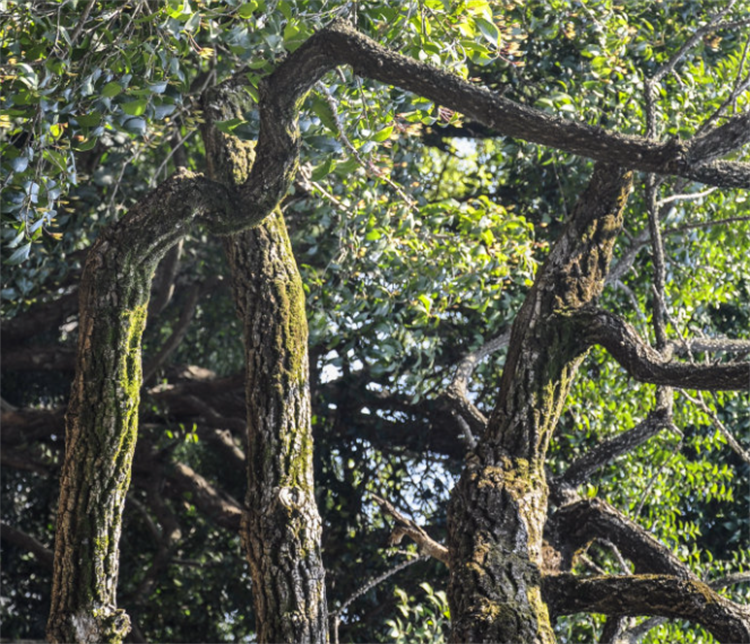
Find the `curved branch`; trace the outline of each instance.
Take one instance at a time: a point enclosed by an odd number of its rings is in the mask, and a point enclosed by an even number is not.
[[[712,365],[702,365],[668,362],[656,351],[642,340],[631,325],[619,317],[601,310],[580,312],[576,314],[581,331],[590,343],[601,345],[636,380],[653,384],[689,389],[708,390],[750,390],[750,362],[742,362]]]
[[[467,390],[469,381],[478,363],[493,353],[507,346],[510,339],[510,329],[491,339],[476,350],[465,355],[458,364],[454,373],[452,381],[442,394],[448,401],[462,430],[462,434],[470,449],[476,446],[475,434],[481,435],[487,427],[487,419],[477,407],[468,399]]]
[[[183,240],[179,240],[165,255],[158,267],[153,280],[153,286],[152,293],[149,305],[149,317],[154,317],[160,314],[164,310],[171,299],[174,291],[174,283],[180,264],[180,260],[183,248]],[[181,164],[185,166],[188,164]]]
[[[276,178],[287,174],[295,167],[299,137],[296,131],[296,114],[292,108],[323,75],[337,65],[350,64],[359,75],[405,89],[465,115],[491,128],[499,135],[514,137],[633,169],[665,175],[676,175],[710,184],[731,187],[750,187],[750,163],[716,161],[709,163],[699,155],[709,149],[727,152],[744,143],[744,137],[735,135],[736,124],[720,132],[715,131],[693,142],[670,141],[661,143],[641,137],[620,135],[575,121],[563,119],[512,101],[486,89],[475,86],[453,74],[392,52],[357,32],[345,21],[337,21],[315,35],[285,60],[261,87],[261,134],[258,147],[258,157],[269,163],[258,163],[242,192],[257,194],[259,186],[267,186],[272,192],[277,185]],[[279,155],[279,142],[286,142],[286,154]]]
[[[704,583],[696,579],[681,579],[666,575],[646,575],[580,578],[568,573],[543,577],[543,596],[553,612],[559,615],[587,612],[618,616],[652,615],[685,620],[700,624],[721,642],[742,643],[750,642],[750,610],[721,596]]]
[[[559,549],[562,557],[561,565],[563,569],[569,568],[577,550],[590,541],[597,538],[606,540],[614,544],[622,554],[633,562],[637,572],[671,575],[680,578],[691,579],[696,577],[673,553],[637,524],[610,505],[598,499],[586,499],[565,506],[557,510],[549,519],[546,528],[551,543]]]
[[[189,224],[198,219],[221,220],[232,204],[233,196],[227,188],[185,170],[172,176],[137,204],[124,218],[105,230],[88,252],[80,287],[79,333],[76,372],[66,419],[66,450],[62,470],[56,533],[52,599],[47,631],[50,642],[90,641],[119,641],[129,630],[129,617],[115,603],[122,513],[130,476],[137,431],[141,383],[141,343],[153,273],[159,260],[185,233]]]
[[[491,354],[507,346],[509,342],[511,333],[509,329],[488,341],[476,350],[464,356],[458,364],[450,386],[456,389],[465,395],[469,380],[478,363]]]

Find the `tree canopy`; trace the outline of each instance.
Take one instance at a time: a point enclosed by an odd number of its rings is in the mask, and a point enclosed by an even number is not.
[[[3,254],[2,296],[3,637],[41,640],[50,609],[55,526],[67,421],[94,406],[70,395],[87,319],[77,306],[104,281],[107,264],[141,262],[154,284],[133,277],[143,324],[143,387],[123,393],[137,439],[119,541],[118,605],[131,617],[130,641],[245,641],[261,630],[252,607],[253,554],[242,551],[240,535],[247,518],[246,397],[262,389],[246,366],[274,342],[272,324],[287,315],[283,306],[259,328],[247,325],[251,303],[277,284],[280,274],[254,264],[251,239],[222,237],[254,222],[283,250],[286,226],[305,296],[315,499],[320,516],[330,630],[335,641],[445,641],[450,628],[449,591],[455,631],[475,632],[456,615],[474,614],[456,598],[485,573],[462,573],[484,532],[500,544],[537,524],[527,562],[504,556],[522,582],[539,587],[523,601],[545,603],[560,642],[745,641],[750,633],[747,512],[750,465],[750,208],[750,6],[745,0],[680,2],[423,0],[411,2],[82,0],[19,2],[0,3]],[[511,617],[492,612],[494,623],[525,622],[521,608]],[[117,274],[111,288],[125,291],[129,275]],[[254,349],[248,339],[264,328],[270,332]],[[221,91],[240,98],[223,112]]]

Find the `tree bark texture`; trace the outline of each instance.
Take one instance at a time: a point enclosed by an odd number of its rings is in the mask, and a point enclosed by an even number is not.
[[[584,194],[580,198],[570,220],[543,267],[514,324],[498,401],[485,433],[453,493],[449,508],[449,545],[451,560],[449,595],[452,619],[452,642],[516,642],[548,644],[554,641],[547,608],[542,598],[542,535],[547,513],[547,488],[544,469],[546,452],[574,374],[586,349],[570,322],[572,313],[587,305],[601,291],[630,187],[630,174],[614,166],[598,164]]]
[[[566,573],[546,577],[544,583],[545,596],[550,598],[550,607],[558,614],[571,614],[579,612],[591,612],[614,616],[633,616],[646,614],[677,619],[684,619],[700,623],[721,642],[735,644],[750,642],[750,610],[721,596],[706,584],[696,579],[682,579],[669,575],[610,576],[582,578]]]
[[[115,607],[122,511],[129,482],[137,431],[141,381],[141,339],[145,323],[151,280],[159,259],[182,235],[186,223],[216,206],[202,195],[202,179],[186,172],[167,181],[130,212],[127,218],[105,230],[88,253],[80,287],[79,338],[76,371],[66,418],[66,450],[61,475],[61,488],[56,530],[52,601],[47,633],[51,642],[119,642],[129,629],[127,614]]]
[[[321,522],[315,501],[308,356],[308,334],[303,287],[281,212],[276,211],[257,227],[226,239],[225,246],[232,273],[235,300],[243,324],[246,365],[247,439],[247,514],[240,529],[243,545],[251,570],[258,642],[327,642],[327,616],[324,569],[321,557]],[[212,177],[228,185],[245,183],[254,159],[254,144],[239,141],[211,126],[212,122],[241,116],[241,92],[229,84],[210,92],[203,104],[208,124],[203,134],[210,157]]]

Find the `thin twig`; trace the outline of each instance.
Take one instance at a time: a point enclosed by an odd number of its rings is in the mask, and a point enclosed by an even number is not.
[[[708,416],[712,424],[725,438],[731,449],[741,457],[746,463],[750,464],[750,455],[739,443],[732,434],[707,405],[704,400],[701,392],[698,392],[697,397],[693,397],[684,390],[680,390],[681,395],[699,408],[702,412]]]
[[[652,488],[658,478],[677,453],[682,448],[682,435],[680,439],[674,446],[670,455],[664,461],[650,479],[642,495],[637,508],[634,514],[634,517],[639,517],[646,500],[649,496]],[[682,434],[676,426],[672,424],[670,426],[681,434]]]
[[[706,222],[698,222],[674,227],[664,230],[664,234],[673,234],[693,229],[706,228],[718,225],[722,225],[746,221],[750,221],[750,216],[737,216],[719,220]]]
[[[732,23],[716,24],[730,12],[738,0],[731,0],[726,8],[718,13],[705,25],[694,32],[694,33],[680,48],[654,75],[651,80],[652,83],[658,82],[665,76],[673,71],[679,62],[691,48],[695,46],[706,35],[722,28],[733,28],[737,23]]]
[[[409,536],[419,547],[425,554],[437,559],[448,566],[450,565],[449,552],[445,546],[437,542],[430,537],[427,532],[413,521],[399,512],[390,502],[375,494],[371,493],[372,497],[382,510],[392,517],[396,521],[397,525],[393,531],[389,541],[391,545],[398,545],[404,536]]]
[[[330,616],[333,621],[333,640],[334,644],[339,644],[339,635],[338,630],[341,615],[349,605],[364,594],[390,577],[404,569],[420,561],[426,561],[429,557],[425,555],[413,559],[404,561],[387,571],[371,580],[361,587],[350,596],[336,611],[332,612]]]
[[[326,86],[321,83],[317,83],[316,86],[323,95],[331,110],[337,132],[344,144],[350,151],[359,164],[368,172],[373,174],[382,180],[393,189],[412,210],[417,211],[416,202],[397,184],[370,160],[365,160],[361,155],[358,149],[351,143],[344,130],[338,111],[337,103]]]
[[[656,348],[660,351],[665,347],[667,338],[664,319],[667,311],[665,299],[665,290],[666,274],[663,243],[661,234],[659,218],[659,210],[657,206],[657,183],[655,175],[651,174],[647,177],[646,184],[649,231],[651,240],[654,278],[653,288],[655,295],[653,309],[653,324],[656,342]]]
[[[665,204],[675,201],[686,200],[691,200],[701,198],[710,194],[719,188],[712,187],[704,191],[696,193],[676,194],[657,201],[656,205],[661,208]]]

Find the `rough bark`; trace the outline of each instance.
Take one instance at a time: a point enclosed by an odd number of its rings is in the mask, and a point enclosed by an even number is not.
[[[550,643],[554,641],[548,613],[541,596],[542,534],[547,508],[547,489],[544,468],[547,447],[569,389],[570,381],[586,349],[570,322],[572,314],[590,302],[601,291],[630,186],[630,174],[617,167],[598,164],[588,187],[581,197],[565,230],[554,246],[514,323],[498,400],[487,430],[453,493],[449,509],[449,545],[451,560],[449,595],[452,619],[452,642],[499,642]]]
[[[551,544],[560,544],[562,571],[570,568],[577,551],[596,538],[605,539],[617,546],[622,554],[634,563],[636,572],[671,575],[680,578],[690,579],[695,577],[685,565],[667,548],[660,543],[644,529],[608,504],[598,499],[585,499],[565,506],[554,513],[546,525]]]
[[[320,552],[321,523],[315,502],[312,469],[312,445],[306,324],[303,290],[280,213],[275,214],[261,227],[227,243],[235,288],[235,296],[244,324],[247,373],[248,434],[247,438],[248,468],[247,519],[243,526],[242,537],[252,572],[258,642],[326,642],[327,636],[324,573]]]
[[[324,569],[321,557],[321,523],[314,496],[311,416],[306,315],[302,283],[281,213],[277,211],[257,227],[226,239],[225,246],[231,267],[235,301],[243,324],[246,365],[247,439],[247,513],[242,522],[241,537],[251,571],[258,642],[326,642],[328,633]],[[204,108],[208,123],[203,132],[214,178],[228,184],[242,185],[253,162],[254,146],[231,137],[212,127],[210,122],[239,115],[237,90],[227,86],[208,93]]]
[[[57,520],[52,600],[47,632],[50,642],[120,642],[129,629],[128,616],[115,606],[122,510],[129,482],[136,437],[141,381],[141,343],[152,276],[159,259],[181,237],[190,221],[200,216],[221,215],[227,208],[227,194],[221,187],[207,186],[204,179],[186,172],[172,177],[135,207],[126,218],[104,231],[87,255],[80,288],[79,315],[79,339],[75,377],[66,419],[66,449],[61,476],[61,489]]]
[[[115,605],[120,520],[134,447],[141,380],[140,345],[152,276],[158,260],[180,239],[191,222],[201,220],[211,231],[229,234],[262,223],[283,198],[297,169],[300,140],[296,119],[301,101],[315,82],[337,65],[351,64],[357,73],[419,94],[486,124],[496,132],[639,170],[683,177],[721,186],[750,187],[750,164],[712,159],[745,143],[745,116],[695,141],[662,143],[643,138],[623,136],[550,115],[512,102],[445,72],[391,52],[338,21],[291,54],[259,87],[261,126],[255,165],[236,191],[188,172],[174,175],[101,236],[88,255],[81,284],[78,357],[67,421],[48,636],[51,641],[120,641],[127,629],[127,617]],[[454,638],[547,641],[552,634],[539,591],[541,521],[547,505],[542,458],[580,355],[572,319],[600,290],[625,196],[626,174],[611,166],[598,169],[566,232],[553,251],[516,322],[498,404],[475,462],[467,469],[452,503],[452,603],[455,619]],[[278,412],[287,386],[294,418],[263,417],[278,424],[275,442],[250,445],[249,471],[276,490],[273,499],[251,489],[248,498],[269,522],[247,525],[256,546],[265,528],[290,537],[310,576],[298,578],[285,550],[270,551],[299,594],[293,599],[310,608],[303,616],[292,611],[289,622],[322,632],[325,616],[311,597],[323,583],[315,552],[302,545],[316,542],[317,516],[313,511],[308,431],[301,428],[307,382],[299,281],[289,270],[288,241],[278,213],[266,231],[270,237],[256,247],[260,254],[274,243],[281,252],[265,256],[284,277],[267,280],[263,294],[280,325],[275,336],[252,302],[246,302],[248,345],[248,362],[257,377],[271,375],[275,384],[263,399],[256,389],[249,414],[259,424],[261,412]],[[657,364],[650,355],[637,355],[635,366],[675,386],[705,386],[683,370]],[[747,387],[749,367],[720,365],[699,375],[711,377],[710,387]],[[232,255],[237,274],[261,270],[244,251]],[[265,448],[278,448],[284,470],[272,470]],[[595,337],[620,359],[604,325],[602,335]],[[273,512],[294,535],[270,526]],[[523,589],[518,602],[511,591],[516,582]],[[251,438],[264,434],[256,423]],[[267,345],[254,344],[265,336]]]
[[[590,612],[616,616],[635,616],[645,614],[687,620],[700,623],[720,641],[729,644],[750,643],[750,611],[747,607],[738,605],[721,596],[706,584],[696,579],[685,579],[664,575],[646,575],[582,578],[566,573],[545,578],[544,594],[552,609],[558,614],[571,614],[579,612]]]
[[[705,365],[674,362],[666,360],[661,354],[643,341],[631,325],[617,316],[602,310],[587,310],[576,314],[580,330],[590,343],[600,345],[625,368],[628,373],[639,381],[655,384],[688,389],[713,390],[750,390],[750,362],[741,362]]]

